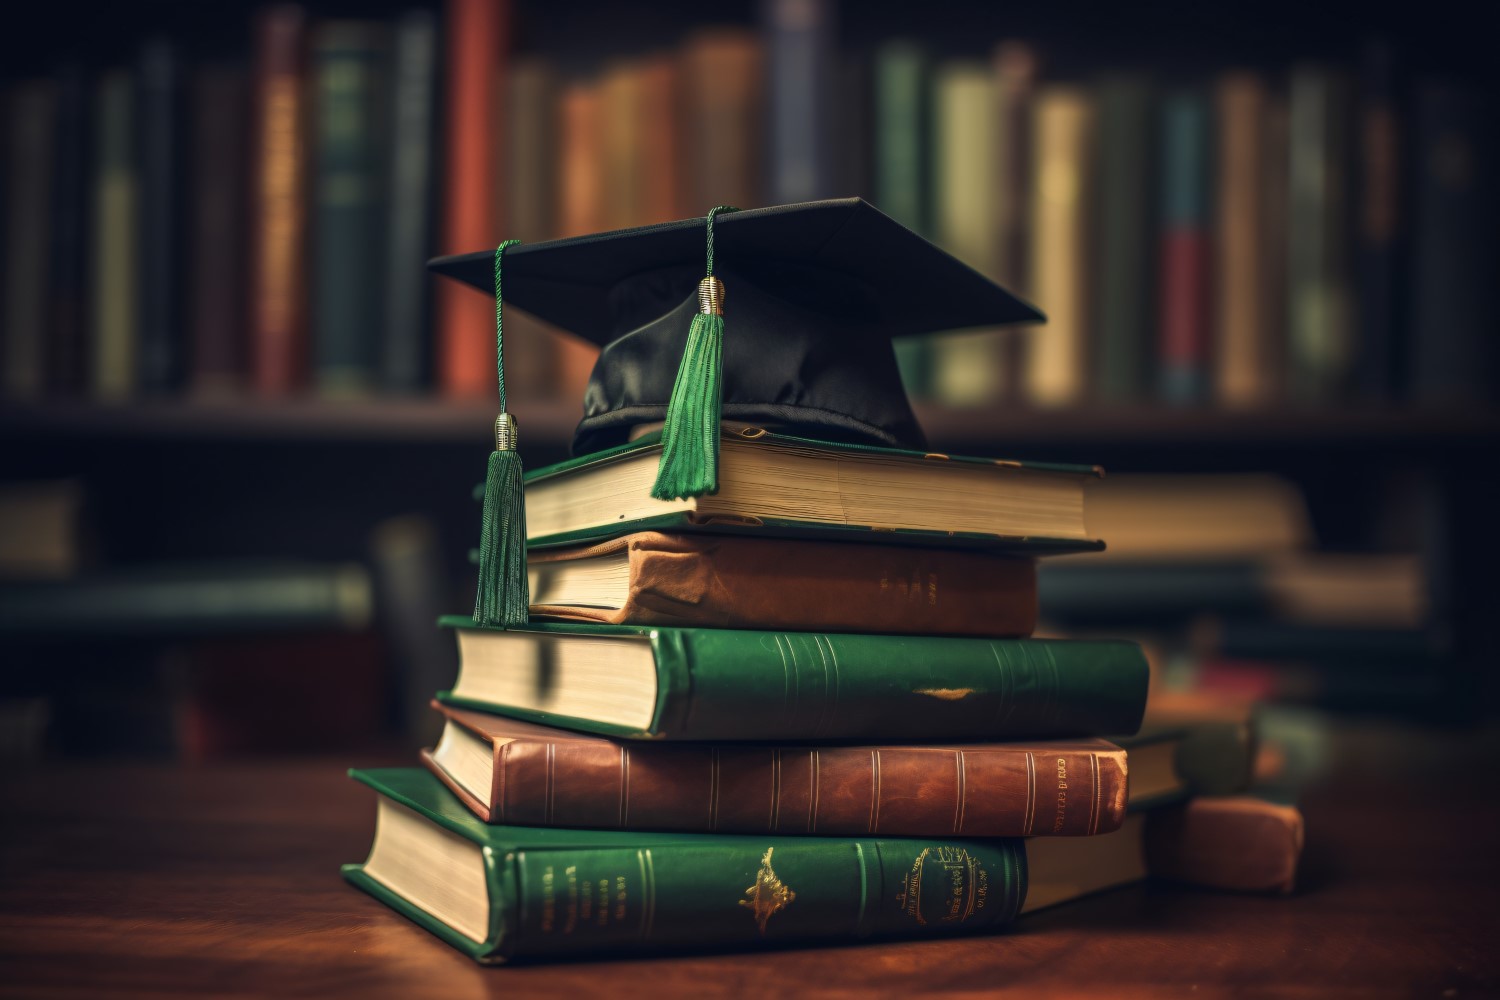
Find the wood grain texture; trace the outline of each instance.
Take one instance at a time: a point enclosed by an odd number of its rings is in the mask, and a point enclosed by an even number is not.
[[[369,793],[344,777],[340,760],[181,769],[144,765],[78,766],[13,772],[0,779],[0,997],[222,996],[442,996],[788,996],[813,988],[820,996],[979,993],[1001,986],[1050,995],[1376,995],[1475,996],[1500,991],[1492,901],[1500,878],[1500,859],[1488,848],[1500,811],[1473,776],[1490,771],[1500,753],[1495,738],[1460,740],[1388,735],[1343,746],[1363,767],[1342,769],[1305,797],[1309,845],[1298,892],[1289,898],[1223,895],[1152,885],[1120,890],[1024,918],[1008,933],[990,937],[781,952],[483,969],[340,881],[338,864],[365,857],[374,807]]]

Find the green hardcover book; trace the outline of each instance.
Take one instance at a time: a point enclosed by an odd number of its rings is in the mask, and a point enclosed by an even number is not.
[[[718,493],[694,498],[661,502],[649,496],[660,457],[661,433],[655,432],[629,443],[530,472],[525,476],[527,540],[531,548],[575,544],[644,530],[703,531],[869,541],[874,532],[883,543],[976,546],[1038,553],[1100,550],[1104,544],[1088,536],[1083,516],[1085,483],[1103,473],[1096,467],[978,458],[813,440],[766,432],[763,428],[726,423],[721,448]]]
[[[957,740],[990,741],[1132,733],[1139,727],[1147,693],[1148,668],[1140,647],[1130,642],[833,634],[568,623],[534,623],[523,629],[477,628],[469,618],[448,617],[441,623],[457,632],[461,668],[453,689],[438,695],[443,701],[551,725],[629,738],[687,740]]]
[[[491,963],[600,954],[757,947],[984,932],[1003,927],[1021,912],[1145,877],[1142,825],[1138,818],[1116,833],[1038,849],[1036,872],[1028,872],[1028,845],[1022,840],[849,839],[641,833],[488,826],[472,815],[432,775],[422,770],[392,769],[349,772],[379,793],[376,836],[366,862],[342,867],[344,878],[477,961]]]
[[[874,57],[875,203],[895,220],[919,233],[928,233],[926,151],[929,147],[928,96],[928,60],[923,50],[913,42],[895,41],[880,48]],[[930,394],[930,350],[925,338],[909,337],[894,342],[903,383],[911,397],[923,398]]]

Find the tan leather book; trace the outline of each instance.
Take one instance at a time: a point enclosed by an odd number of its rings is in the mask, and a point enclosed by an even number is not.
[[[1297,808],[1249,796],[1199,797],[1180,806],[1149,812],[1146,843],[1148,865],[1151,875],[1189,883],[1204,888],[1251,892],[1292,892],[1304,840],[1303,816]]]
[[[1036,568],[1032,559],[969,550],[719,535],[638,532],[597,544],[556,550],[534,550],[528,555],[533,616],[571,621],[645,625],[1001,637],[1029,636],[1037,618]]]
[[[433,702],[448,721],[437,747],[422,751],[422,759],[476,815],[491,823],[531,826],[832,835],[1088,836],[1115,831],[1124,820],[1127,791],[1127,752],[1103,739],[930,746],[797,746],[680,744],[670,746],[611,739],[537,725]]]

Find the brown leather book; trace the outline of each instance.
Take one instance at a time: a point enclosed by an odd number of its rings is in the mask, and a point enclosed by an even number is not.
[[[1247,796],[1197,798],[1177,807],[1149,812],[1146,841],[1148,867],[1152,875],[1208,888],[1250,892],[1291,892],[1304,840],[1303,816],[1297,808]]]
[[[528,555],[533,616],[566,620],[620,624],[1000,637],[1027,636],[1035,627],[1038,605],[1035,560],[962,549],[932,549],[901,545],[751,538],[742,536],[638,532],[598,544],[557,550],[534,550]]]
[[[432,702],[448,721],[437,747],[422,751],[422,759],[476,815],[488,822],[514,825],[717,832],[844,835],[1087,836],[1119,829],[1126,809],[1127,767],[1125,750],[1099,739],[1022,743],[933,746],[781,746],[685,744],[670,746],[621,741],[540,726]]]

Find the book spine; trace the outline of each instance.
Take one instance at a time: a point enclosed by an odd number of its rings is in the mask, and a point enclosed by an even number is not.
[[[737,29],[708,29],[687,43],[683,61],[686,119],[687,177],[682,189],[691,196],[678,217],[702,217],[715,205],[726,204],[743,209],[762,205],[766,76],[765,44],[756,33]]]
[[[1427,404],[1481,403],[1493,397],[1495,355],[1493,344],[1496,316],[1491,289],[1494,257],[1492,236],[1486,226],[1495,200],[1483,180],[1492,161],[1484,108],[1480,96],[1451,86],[1431,84],[1418,91],[1415,103],[1416,150],[1421,151],[1415,168],[1414,271],[1411,325],[1413,350],[1410,393],[1415,400]]]
[[[688,740],[890,739],[1008,740],[1135,732],[1139,725],[1146,693],[1147,667],[1139,647],[1131,643],[961,639],[695,629],[659,633],[655,639],[662,698],[653,732],[664,738]]]
[[[1291,75],[1289,108],[1290,166],[1288,245],[1288,296],[1289,393],[1300,402],[1331,403],[1344,393],[1351,372],[1353,352],[1346,224],[1348,140],[1347,113],[1343,81],[1331,71],[1304,67]]]
[[[170,42],[159,40],[148,43],[142,53],[140,68],[140,145],[142,218],[140,251],[141,307],[139,370],[141,388],[148,392],[168,392],[180,386],[187,362],[181,319],[183,301],[181,248],[183,227],[182,92],[180,53]]]
[[[680,74],[676,61],[667,57],[654,57],[644,61],[638,68],[639,107],[641,124],[639,160],[643,176],[638,195],[638,213],[644,224],[657,224],[675,219],[675,208],[681,192],[682,132],[678,113]]]
[[[503,116],[497,105],[497,82],[502,78],[510,21],[509,0],[447,0],[445,30],[445,148],[441,242],[444,252],[464,252],[497,245],[501,237],[497,194],[498,174],[492,139]],[[457,398],[483,398],[494,393],[495,344],[493,303],[450,281],[437,285],[438,382],[444,395]]]
[[[54,157],[53,138],[57,98],[55,81],[39,80],[18,84],[8,95],[6,170],[5,252],[3,319],[4,323],[3,390],[8,397],[20,399],[39,397],[45,389],[46,302],[49,256],[49,218]]]
[[[1206,100],[1198,93],[1180,93],[1169,98],[1163,108],[1160,359],[1159,394],[1168,403],[1196,403],[1204,398],[1207,379],[1209,335],[1209,263],[1211,238],[1208,230],[1209,156],[1209,114]]]
[[[1216,400],[1226,407],[1255,407],[1267,404],[1272,396],[1272,380],[1269,320],[1261,270],[1266,259],[1262,221],[1265,215],[1263,173],[1267,92],[1261,80],[1248,74],[1235,74],[1221,80],[1217,94],[1219,125],[1217,165],[1217,235],[1213,282],[1216,342],[1214,366]]]
[[[1195,799],[1179,807],[1148,813],[1146,836],[1147,865],[1152,875],[1205,888],[1245,892],[1292,892],[1304,841],[1304,820],[1297,808],[1245,796]]]
[[[773,840],[749,842],[737,839],[714,843],[687,843],[629,848],[521,850],[507,855],[494,887],[502,890],[491,906],[506,913],[495,953],[508,958],[763,944],[770,945],[981,932],[1003,926],[1015,917],[1025,893],[1025,854],[1019,841]]]
[[[945,249],[983,274],[993,276],[996,265],[996,189],[994,184],[998,147],[994,76],[985,63],[956,62],[940,67],[933,84],[934,152],[936,160],[931,175],[934,236]],[[1000,335],[992,330],[945,335],[932,341],[930,383],[934,397],[951,406],[971,406],[995,401],[1004,384]]]
[[[316,381],[320,391],[338,396],[373,389],[378,368],[379,301],[367,285],[380,266],[382,179],[378,156],[381,148],[380,107],[384,45],[377,26],[361,22],[331,22],[320,27],[314,48],[312,73],[315,82],[314,281],[312,292]]]
[[[1358,258],[1359,391],[1369,401],[1394,402],[1404,360],[1399,351],[1403,307],[1399,241],[1403,220],[1400,194],[1403,183],[1395,74],[1390,47],[1373,44],[1366,50],[1359,113],[1356,243]]]
[[[252,379],[256,391],[268,395],[282,395],[301,387],[307,356],[306,249],[306,146],[304,138],[303,49],[307,20],[301,7],[278,5],[263,12],[259,28],[254,86],[255,113],[254,160],[252,166],[251,281],[248,299]]]
[[[1095,110],[1090,96],[1081,90],[1063,86],[1051,86],[1038,90],[1035,111],[1035,156],[1031,226],[1032,292],[1037,301],[1047,304],[1048,324],[1031,332],[1027,355],[1026,389],[1029,399],[1038,405],[1061,406],[1081,402],[1086,388],[1088,310],[1086,252],[1088,238],[1086,194],[1090,187]]]
[[[197,393],[212,394],[241,388],[247,376],[245,247],[248,225],[246,214],[249,113],[248,77],[240,65],[225,64],[206,67],[198,73],[193,95],[192,180],[193,217],[190,237],[192,285],[189,296],[192,386]]]
[[[874,174],[876,203],[896,221],[918,233],[929,233],[926,191],[928,135],[927,60],[921,49],[911,43],[895,42],[882,47],[875,56],[874,80],[875,126]],[[922,399],[931,392],[931,355],[926,337],[897,338],[894,345],[902,380],[908,394]]]
[[[137,293],[139,188],[134,153],[134,89],[131,77],[122,71],[106,75],[98,84],[95,122],[96,144],[92,254],[92,348],[89,362],[91,391],[97,398],[118,399],[130,396],[136,385],[137,315]]]
[[[603,209],[602,228],[612,230],[642,225],[648,221],[644,212],[644,193],[648,180],[645,163],[647,118],[645,113],[643,67],[634,61],[615,65],[604,77],[600,86],[601,157],[600,172],[603,183],[601,202]]]
[[[558,136],[557,81],[551,62],[542,56],[517,58],[512,65],[507,95],[510,102],[508,119],[510,160],[505,178],[506,184],[507,215],[516,238],[531,241],[551,239],[558,231],[557,207]]]
[[[762,0],[763,18],[769,43],[769,193],[772,204],[791,204],[827,197],[831,195],[831,90],[833,65],[834,3],[830,0]]]
[[[582,236],[604,229],[604,216],[601,136],[602,96],[597,83],[573,82],[561,92],[558,103],[559,173],[559,237]],[[556,396],[563,399],[582,398],[599,350],[581,338],[569,335],[554,338],[557,353],[555,358]]]
[[[1021,836],[1081,836],[1111,832],[1123,822],[1126,793],[1125,754],[1073,749],[968,749],[805,747],[768,748],[635,746],[605,742],[517,740],[496,745],[491,822],[518,825],[758,834]]]
[[[1094,356],[1094,388],[1102,402],[1140,402],[1146,395],[1148,360],[1150,355],[1151,289],[1154,283],[1151,255],[1140,251],[1152,241],[1152,153],[1150,139],[1153,133],[1151,93],[1146,81],[1132,77],[1108,78],[1100,87],[1099,136],[1096,167],[1099,186],[1099,260],[1096,274],[1098,310],[1098,348]]]
[[[389,186],[385,223],[387,230],[383,332],[379,362],[380,380],[385,388],[400,392],[414,392],[427,384],[429,373],[428,279],[419,266],[430,254],[434,197],[432,144],[435,131],[437,30],[435,15],[429,10],[413,10],[402,15],[395,26],[387,151]]]
[[[50,389],[65,393],[76,393],[87,386],[86,319],[88,204],[91,196],[89,90],[82,66],[70,62],[58,72],[54,144],[48,275],[50,279],[46,333],[47,382]]]

